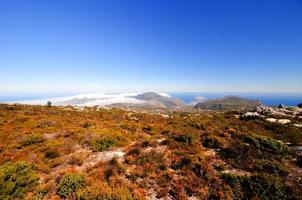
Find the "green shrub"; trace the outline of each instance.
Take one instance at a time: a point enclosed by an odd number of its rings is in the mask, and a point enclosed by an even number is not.
[[[35,171],[35,167],[33,165],[25,163],[18,163],[14,164],[10,163],[6,163],[6,164],[0,166],[0,199],[16,199],[20,198],[22,199],[24,195],[28,192],[32,191],[35,185],[37,185],[38,181],[38,176]]]
[[[204,124],[197,121],[190,121],[188,124],[188,126],[201,130],[205,131],[206,130],[206,126]]]
[[[148,126],[144,126],[142,129],[142,131],[148,134],[151,134],[152,132],[152,127]]]
[[[221,143],[218,137],[209,135],[207,136],[203,136],[201,139],[202,144],[204,147],[211,148],[219,148],[221,147]]]
[[[28,146],[36,144],[39,144],[44,142],[44,138],[41,135],[37,134],[30,134],[32,135],[28,135],[21,143],[22,146]]]
[[[255,146],[259,149],[261,150],[265,150],[280,154],[285,155],[290,154],[291,152],[289,148],[281,142],[276,140],[275,139],[262,136],[257,136],[253,137],[251,136],[247,136],[244,141]]]
[[[246,177],[242,177],[231,174],[223,173],[221,177],[227,184],[231,186],[234,197],[234,199],[243,199],[243,194],[244,196],[242,189],[242,185],[243,185],[247,178]]]
[[[285,176],[289,173],[289,169],[284,165],[276,161],[272,161],[263,159],[259,160],[257,160],[255,161],[255,165],[254,167],[256,171],[264,172],[266,173],[275,174],[283,176]]]
[[[260,175],[255,175],[250,177],[246,185],[248,193],[247,195],[249,199],[250,199],[255,196],[261,199],[268,200],[270,200],[291,199],[291,193],[292,193],[282,180],[276,176],[259,174]]]
[[[60,155],[57,151],[53,150],[49,150],[44,153],[44,157],[48,159],[53,159],[59,157]]]
[[[80,174],[74,173],[68,173],[70,174],[65,174],[60,181],[58,185],[58,189],[57,192],[60,197],[67,197],[74,192],[75,192],[80,188],[84,186],[85,182],[84,176]]]
[[[116,145],[116,139],[109,137],[101,137],[103,138],[99,138],[93,141],[92,142],[92,146],[95,152],[96,151],[102,151],[106,150],[111,147]]]
[[[140,150],[136,148],[132,149],[131,148],[127,154],[128,155],[139,155],[140,154]]]
[[[87,122],[86,122],[83,124],[83,128],[89,128],[91,125]]]
[[[251,177],[245,176],[240,176],[229,174],[222,174],[221,178],[228,184],[231,186],[235,199],[258,199],[269,200],[292,199],[292,192],[285,184],[283,180],[278,177],[271,175],[261,174],[250,176]]]
[[[191,134],[181,134],[183,135],[179,135],[174,138],[175,140],[179,142],[183,142],[187,144],[191,144],[195,141],[195,137]]]

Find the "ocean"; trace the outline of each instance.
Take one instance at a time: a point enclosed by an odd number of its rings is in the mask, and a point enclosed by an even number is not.
[[[260,100],[264,105],[272,106],[276,106],[280,104],[283,104],[287,106],[296,106],[302,102],[302,93],[242,93],[244,92],[238,93],[233,93],[211,92],[196,92],[192,93],[186,92],[166,92],[172,97],[178,98],[189,104],[197,97],[202,97],[207,100],[211,99],[220,98],[230,95],[239,96],[244,98]],[[10,96],[0,96],[0,103],[15,101],[26,100],[41,99],[64,96],[73,95],[75,94],[58,94],[56,95],[52,94],[50,95],[26,95],[14,96],[10,95]]]

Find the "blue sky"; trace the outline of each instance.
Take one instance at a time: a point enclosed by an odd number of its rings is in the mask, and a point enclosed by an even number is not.
[[[0,94],[7,95],[22,93],[69,93],[101,91],[109,92],[140,91],[162,91],[166,92],[177,91],[186,92],[199,91],[246,91],[261,92],[265,91],[278,92],[302,91],[302,0],[228,0],[180,0],[44,0],[0,0]]]

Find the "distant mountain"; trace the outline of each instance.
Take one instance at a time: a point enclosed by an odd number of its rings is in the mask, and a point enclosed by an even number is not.
[[[131,93],[109,94],[101,94],[97,93],[87,94],[83,94],[71,96],[53,98],[21,101],[12,102],[10,103],[15,103],[35,105],[45,105],[49,100],[53,105],[60,106],[65,106],[69,105],[76,106],[99,106],[114,107],[137,108],[135,107],[142,108],[146,108],[150,109],[153,108],[160,109],[171,108],[175,108],[186,104],[179,99],[171,98],[168,94],[162,93],[149,92],[147,93]]]
[[[217,99],[209,100],[196,104],[195,107],[196,109],[211,110],[220,111],[239,110],[250,110],[262,105],[262,104],[259,100],[255,100],[247,99],[235,96],[225,96],[227,97]]]
[[[160,104],[168,108],[173,108],[185,105],[185,104],[186,103],[181,100],[176,98],[172,98],[168,96],[164,96],[160,94],[153,92],[146,92],[148,93],[143,93],[138,95],[135,97],[136,99],[146,101],[151,103],[154,104],[160,105]]]

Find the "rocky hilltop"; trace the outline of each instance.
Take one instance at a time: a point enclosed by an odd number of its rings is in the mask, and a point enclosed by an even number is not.
[[[195,107],[197,109],[209,110],[220,111],[239,110],[250,110],[262,105],[262,104],[259,100],[255,100],[247,99],[235,96],[225,96],[227,97],[217,99],[209,100],[196,104]]]

